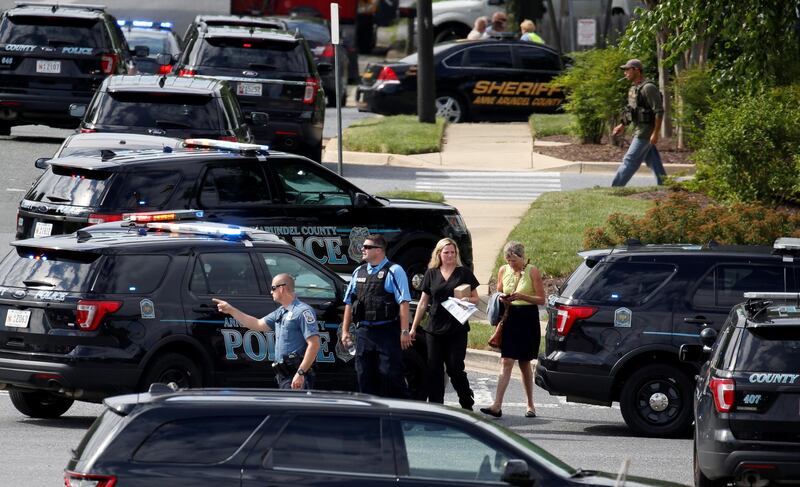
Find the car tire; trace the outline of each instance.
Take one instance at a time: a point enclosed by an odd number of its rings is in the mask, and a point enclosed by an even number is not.
[[[403,361],[405,373],[405,378],[411,399],[423,401],[427,400],[428,390],[427,382],[428,378],[426,361],[420,353],[413,347],[403,351]]]
[[[436,116],[443,118],[450,123],[459,123],[467,120],[467,113],[466,104],[461,97],[451,94],[443,94],[436,97],[435,103],[436,111]]]
[[[690,429],[692,420],[692,387],[688,376],[676,367],[664,364],[654,364],[640,368],[631,374],[623,385],[620,397],[620,405],[622,416],[631,430],[640,435],[656,437],[662,437],[682,435]]]
[[[694,487],[723,487],[728,485],[728,479],[724,479],[712,480],[706,477],[700,468],[697,453],[696,439],[695,441],[693,451],[693,467]]]
[[[180,389],[193,388],[198,388],[203,386],[203,381],[201,369],[198,365],[185,355],[177,353],[167,353],[154,360],[149,366],[142,380],[140,389],[144,391],[148,390],[151,384],[158,383],[169,383],[174,382]]]
[[[399,254],[396,258],[395,262],[403,268],[407,276],[409,289],[413,297],[417,299],[422,292],[417,288],[421,286],[423,277],[427,268],[427,264],[430,260],[431,252],[432,249],[427,249],[420,247],[414,247]]]
[[[317,145],[313,146],[306,146],[303,150],[303,155],[309,159],[318,163],[321,163],[323,148],[321,140]]]
[[[11,400],[16,409],[21,413],[33,418],[57,418],[64,414],[74,403],[73,399],[58,395],[45,391],[34,391],[26,392],[13,390],[8,392]]]

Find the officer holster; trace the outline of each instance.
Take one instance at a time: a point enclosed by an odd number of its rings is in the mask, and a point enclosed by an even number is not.
[[[284,355],[282,362],[273,362],[272,365],[274,371],[278,374],[284,377],[291,377],[295,375],[302,361],[303,357],[293,353],[288,355]],[[312,373],[313,368],[307,372]]]

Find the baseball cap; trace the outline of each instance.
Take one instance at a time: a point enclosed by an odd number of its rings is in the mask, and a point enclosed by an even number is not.
[[[624,64],[619,67],[623,69],[633,68],[641,70],[643,69],[643,65],[641,61],[637,59],[630,59]]]

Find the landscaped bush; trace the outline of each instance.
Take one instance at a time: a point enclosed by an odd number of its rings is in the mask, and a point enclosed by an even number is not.
[[[697,171],[695,180],[690,184],[691,188],[702,191],[717,199],[742,202],[755,201],[774,203],[786,201],[800,201],[800,161],[797,156],[800,152],[800,105],[798,101],[799,87],[787,87],[752,96],[734,97],[717,105],[707,117],[700,150],[696,152]]]
[[[710,112],[714,103],[714,97],[711,70],[705,67],[695,67],[682,71],[675,80],[675,89],[680,98],[680,105],[676,104],[674,114],[676,121],[682,128],[687,146],[693,149],[697,148],[702,140],[702,134],[705,116]]]
[[[641,217],[618,213],[608,216],[605,227],[587,229],[584,234],[583,245],[585,249],[611,247],[622,243],[627,239],[637,239],[644,243],[682,243],[703,244],[714,241],[720,244],[771,245],[776,238],[784,236],[800,237],[800,211],[783,208],[775,209],[755,203],[750,204],[738,203],[729,206],[718,204],[699,194],[678,192],[658,202]]]
[[[613,48],[591,50],[574,53],[574,65],[552,82],[562,87],[566,93],[566,102],[563,106],[565,111],[574,115],[576,119],[575,130],[582,143],[600,143],[602,136],[609,130],[610,124],[615,123],[624,106],[627,90],[630,85],[622,76],[622,72],[619,68],[630,56],[620,49]]]

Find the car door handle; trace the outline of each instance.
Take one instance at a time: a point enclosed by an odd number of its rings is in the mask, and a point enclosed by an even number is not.
[[[712,320],[708,320],[704,317],[700,317],[690,318],[688,317],[683,320],[686,323],[700,325],[708,326],[712,324],[713,322]]]
[[[342,216],[348,213],[349,211],[350,210],[346,208],[342,208],[340,209],[339,209],[335,212],[336,216]]]
[[[204,313],[208,313],[217,312],[217,307],[213,305],[201,304],[203,305],[196,306],[192,308],[192,311],[197,312]]]
[[[331,307],[333,303],[329,301],[330,302],[326,302],[316,305],[316,308],[321,311],[325,311]]]

